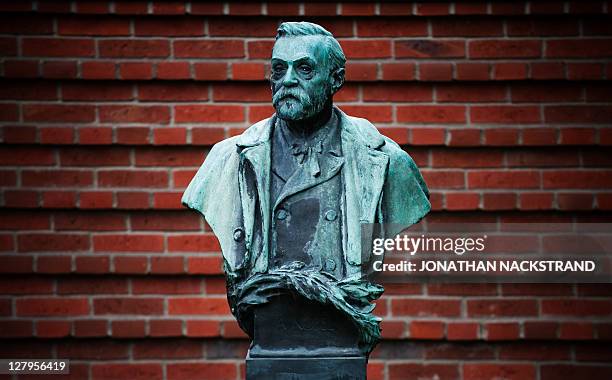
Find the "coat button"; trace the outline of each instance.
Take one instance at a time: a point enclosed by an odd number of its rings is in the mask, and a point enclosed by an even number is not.
[[[287,210],[281,209],[277,212],[276,218],[279,220],[283,220],[287,218],[288,214]]]
[[[333,210],[328,210],[325,214],[325,219],[329,221],[334,221],[337,217],[337,212]]]
[[[239,242],[243,240],[244,238],[244,232],[242,228],[236,228],[233,233],[233,239],[237,242]]]
[[[327,259],[325,262],[325,270],[330,272],[335,270],[336,268],[336,263],[331,259]]]

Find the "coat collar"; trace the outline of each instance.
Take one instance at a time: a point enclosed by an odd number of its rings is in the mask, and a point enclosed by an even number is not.
[[[376,129],[363,119],[352,117],[347,115],[338,107],[334,105],[334,110],[339,117],[339,122],[342,134],[349,134],[354,142],[366,146],[371,149],[377,149],[384,145],[385,141],[383,137]],[[276,119],[276,113],[272,117],[263,120],[253,125],[240,135],[236,143],[238,147],[243,148],[252,147],[263,143],[270,142],[272,135],[273,126]]]

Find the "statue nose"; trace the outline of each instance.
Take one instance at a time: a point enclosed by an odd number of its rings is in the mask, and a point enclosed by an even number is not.
[[[294,86],[298,84],[298,81],[296,77],[295,78],[295,73],[292,67],[289,67],[283,78],[282,84],[287,87],[289,87]]]

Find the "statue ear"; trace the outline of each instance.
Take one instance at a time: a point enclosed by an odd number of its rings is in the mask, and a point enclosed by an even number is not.
[[[339,91],[342,87],[345,81],[345,70],[344,68],[340,68],[331,73],[331,78],[332,84],[331,88],[332,90],[332,94],[334,94]]]

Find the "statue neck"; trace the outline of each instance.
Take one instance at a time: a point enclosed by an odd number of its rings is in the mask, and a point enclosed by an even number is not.
[[[307,139],[313,135],[328,123],[332,116],[333,108],[331,100],[325,106],[322,111],[311,118],[300,120],[281,120],[283,126],[288,128],[295,137]]]

